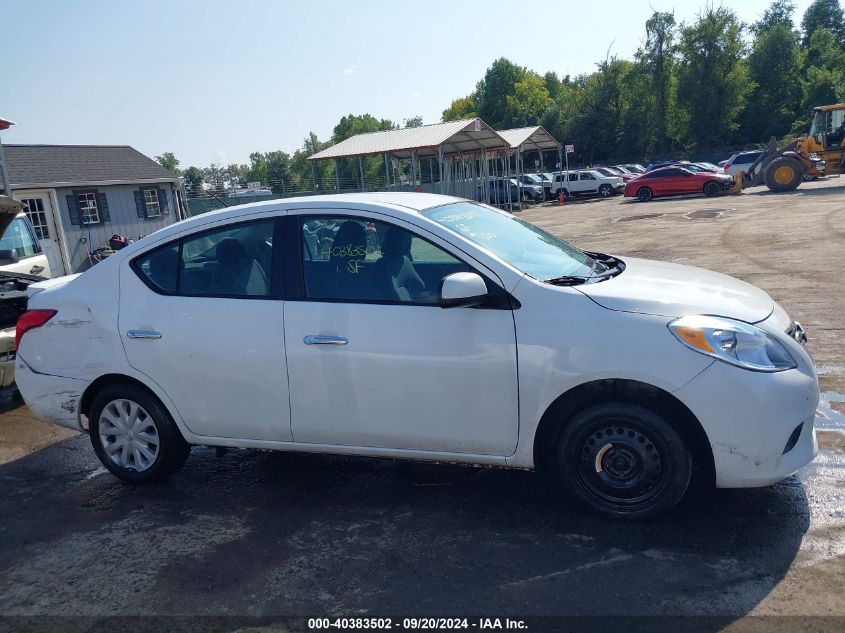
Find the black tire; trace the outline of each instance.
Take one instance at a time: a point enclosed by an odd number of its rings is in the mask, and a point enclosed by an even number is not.
[[[599,187],[598,192],[600,196],[604,198],[610,198],[613,194],[613,189],[609,184],[604,184]]]
[[[648,187],[641,187],[637,192],[637,199],[641,202],[645,202],[650,201],[653,197],[653,191]]]
[[[706,197],[713,197],[719,194],[721,190],[719,184],[713,181],[710,181],[705,184],[703,188],[703,192]]]
[[[132,483],[149,483],[163,481],[183,465],[190,453],[191,447],[183,438],[168,412],[155,396],[137,385],[126,383],[107,385],[93,399],[89,419],[89,433],[94,450],[105,468],[121,480]],[[114,418],[117,412],[123,413],[123,403],[136,403],[145,416],[138,416],[138,426],[126,433],[134,443],[146,443],[146,450],[156,454],[148,465],[136,461],[141,453],[130,454],[125,465],[119,463],[126,450],[120,448],[120,456],[112,458],[107,447],[116,446],[121,437],[117,425],[109,423],[103,412],[109,407],[108,417]],[[151,440],[155,438],[158,444],[156,449],[152,440],[148,443],[138,439],[139,437]],[[116,432],[110,435],[104,424]]]
[[[615,518],[642,519],[655,517],[672,509],[683,497],[689,485],[693,466],[691,456],[681,436],[664,417],[639,405],[623,402],[614,402],[590,406],[576,414],[566,422],[558,438],[558,461],[564,484],[570,493],[596,511]]]
[[[791,191],[797,188],[803,180],[804,173],[804,169],[801,163],[797,160],[788,156],[781,156],[771,161],[764,173],[764,181],[769,190],[777,192]]]

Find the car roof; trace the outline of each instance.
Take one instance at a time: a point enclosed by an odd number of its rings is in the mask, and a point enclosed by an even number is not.
[[[405,192],[368,192],[294,197],[282,199],[273,199],[238,205],[233,205],[192,217],[166,226],[152,234],[164,238],[184,230],[218,221],[256,215],[262,211],[271,212],[288,210],[331,209],[344,210],[357,209],[366,210],[371,207],[389,208],[397,217],[408,216],[416,216],[424,210],[456,202],[466,202],[464,198],[427,193]]]

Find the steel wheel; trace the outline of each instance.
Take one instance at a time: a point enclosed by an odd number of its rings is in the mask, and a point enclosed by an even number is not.
[[[677,504],[686,492],[692,472],[692,459],[683,439],[672,425],[657,412],[629,402],[607,402],[588,407],[565,422],[558,440],[559,465],[564,484],[572,494],[596,510],[610,516],[625,518],[648,518],[669,510]]]
[[[639,504],[657,493],[660,487],[662,471],[661,451],[655,441],[640,429],[625,424],[608,422],[608,426],[583,436],[580,450],[581,456],[578,474],[581,483],[590,494],[594,495],[602,502],[616,504]]]
[[[152,417],[140,404],[128,399],[115,399],[106,404],[99,417],[99,437],[106,455],[117,465],[128,470],[142,472],[154,465],[159,455],[160,440],[158,431]]]

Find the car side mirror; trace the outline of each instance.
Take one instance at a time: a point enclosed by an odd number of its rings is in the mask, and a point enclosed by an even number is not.
[[[441,282],[439,300],[439,305],[443,308],[470,307],[483,304],[489,299],[489,293],[486,284],[479,274],[468,272],[459,272],[445,276]]]
[[[0,265],[6,265],[18,263],[20,259],[15,249],[0,249]]]

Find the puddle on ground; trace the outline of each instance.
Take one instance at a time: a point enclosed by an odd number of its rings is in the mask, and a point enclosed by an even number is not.
[[[726,208],[704,208],[684,214],[684,218],[693,220],[700,219],[717,219],[730,210]]]
[[[845,431],[845,414],[833,408],[832,403],[841,403],[845,402],[845,395],[839,393],[834,391],[827,391],[819,393],[819,403],[816,412],[815,420],[814,424],[817,429],[840,430]]]
[[[616,222],[623,222],[639,220],[646,219],[650,219],[662,217],[667,214],[663,213],[652,213],[650,214],[642,214],[627,216],[623,216],[613,221]]]

